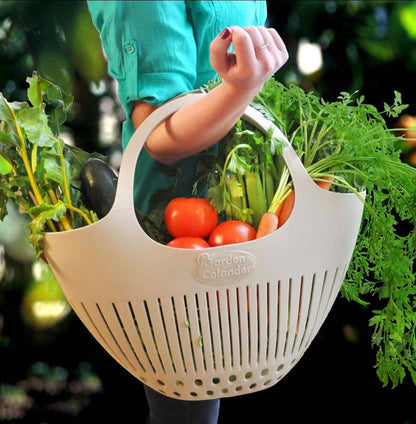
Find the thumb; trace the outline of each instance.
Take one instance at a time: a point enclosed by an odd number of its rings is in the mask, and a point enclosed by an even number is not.
[[[210,58],[211,64],[214,70],[219,74],[228,70],[232,59],[233,54],[227,51],[230,45],[232,40],[232,30],[227,27],[211,42],[210,47]]]

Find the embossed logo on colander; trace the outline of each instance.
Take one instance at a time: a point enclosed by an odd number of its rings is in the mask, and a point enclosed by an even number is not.
[[[221,252],[211,254],[206,252],[198,256],[197,261],[197,266],[194,272],[195,276],[202,282],[209,284],[217,284],[243,280],[254,271],[258,263],[257,257],[249,252],[234,250],[233,251]]]

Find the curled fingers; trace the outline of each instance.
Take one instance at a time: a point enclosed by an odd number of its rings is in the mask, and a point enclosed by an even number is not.
[[[257,49],[257,57],[266,56],[267,58],[267,62],[271,72],[275,72],[279,68],[287,61],[288,57],[288,53],[285,45],[283,41],[277,31],[273,28],[257,27],[263,39],[263,43],[261,47]]]

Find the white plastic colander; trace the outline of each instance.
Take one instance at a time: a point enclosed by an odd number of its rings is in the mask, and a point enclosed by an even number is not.
[[[145,384],[170,397],[187,400],[199,400],[240,395],[268,388],[285,376],[303,355],[320,328],[336,298],[350,262],[362,216],[363,204],[355,194],[341,194],[322,190],[311,179],[289,142],[282,152],[291,175],[296,193],[296,201],[291,216],[283,226],[268,236],[249,242],[199,250],[178,249],[165,246],[153,240],[143,231],[136,218],[133,201],[133,182],[137,158],[147,138],[156,126],[178,109],[204,95],[200,93],[178,98],[157,109],[135,132],[124,154],[120,169],[115,202],[109,214],[94,224],[71,231],[45,234],[45,254],[71,306],[88,329],[103,347],[126,369]],[[249,106],[242,117],[266,133],[272,128],[275,136],[284,139],[283,134],[255,109]]]

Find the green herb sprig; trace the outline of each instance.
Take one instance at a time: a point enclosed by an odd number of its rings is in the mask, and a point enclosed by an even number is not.
[[[380,112],[372,105],[364,104],[364,97],[341,92],[337,102],[327,102],[312,93],[306,93],[300,88],[295,86],[287,88],[271,78],[254,100],[253,106],[264,112],[285,134],[301,158],[308,172],[313,178],[328,176],[334,178],[333,189],[339,191],[367,191],[363,219],[352,261],[342,288],[342,294],[349,300],[353,300],[372,308],[372,317],[369,324],[373,330],[372,344],[376,350],[377,374],[384,384],[391,382],[393,387],[402,382],[407,373],[416,382],[416,284],[415,273],[416,239],[415,227],[416,217],[416,169],[401,161],[399,146],[401,140],[387,125],[384,116],[397,117],[407,106],[402,103],[400,92],[394,92],[393,106],[384,103],[384,110]]]
[[[416,169],[401,161],[400,147],[402,141],[395,131],[388,128],[385,117],[398,117],[408,105],[403,105],[400,93],[394,92],[393,105],[384,104],[384,110],[379,111],[373,106],[364,102],[364,97],[344,92],[333,102],[329,102],[296,86],[286,87],[271,77],[251,104],[276,125],[291,143],[312,179],[316,181],[332,180],[331,190],[339,192],[354,192],[364,203],[364,214],[352,260],[342,288],[342,296],[371,309],[369,324],[373,331],[372,344],[376,352],[377,374],[383,384],[391,383],[393,387],[401,383],[408,374],[416,385],[416,289],[415,268],[416,246]],[[249,222],[253,215],[268,211],[274,213],[293,189],[289,172],[282,158],[280,144],[266,135],[261,135],[247,123],[240,121],[219,144],[215,155],[209,151],[207,162],[201,161],[202,180],[210,183],[208,195],[218,212],[239,212],[238,204],[248,191],[244,184],[247,171],[254,171],[262,183],[250,195],[266,199],[263,188],[265,180],[260,164],[273,164],[267,168],[275,186],[273,198],[255,212],[248,202],[244,203],[242,218]],[[209,84],[207,91],[220,82],[216,80]],[[361,196],[360,191],[366,191],[366,199]],[[263,153],[268,150],[268,157]]]

